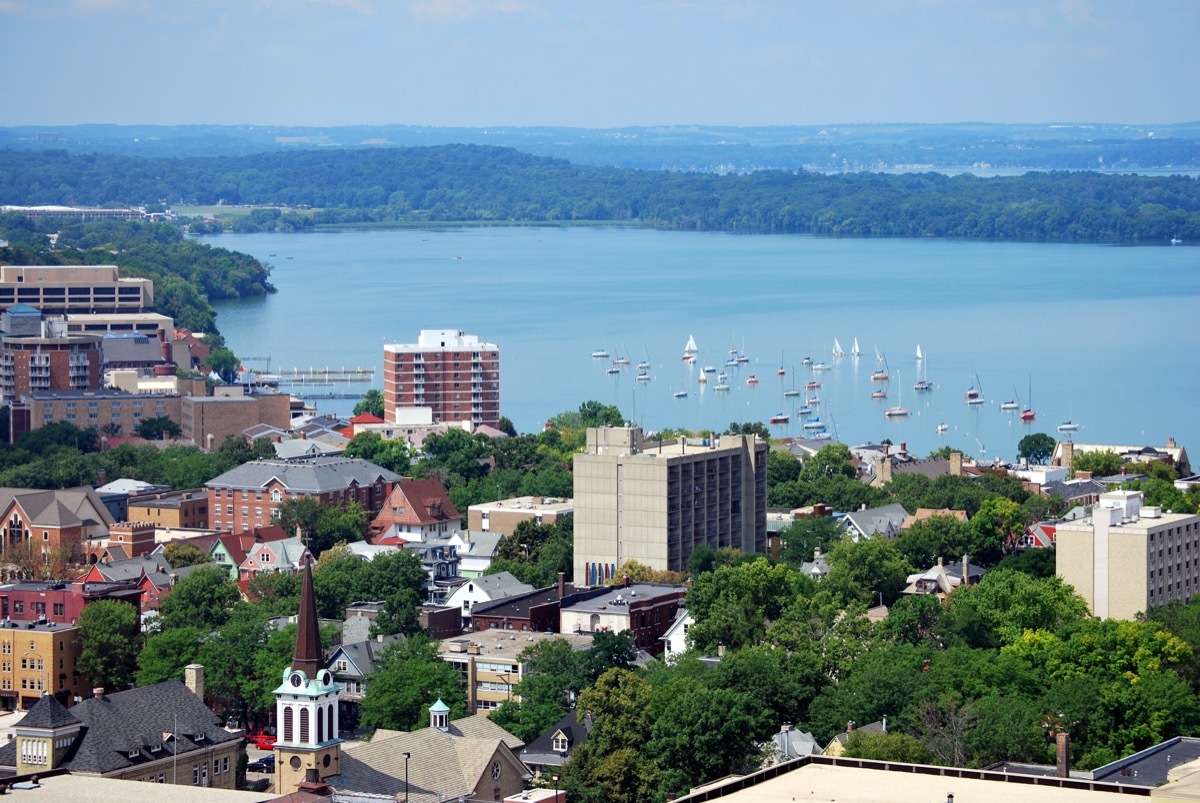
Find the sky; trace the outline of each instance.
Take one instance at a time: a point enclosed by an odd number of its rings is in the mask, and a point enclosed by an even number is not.
[[[1200,121],[1200,0],[561,0],[0,0],[0,45],[9,71],[0,94],[0,125],[135,124],[546,126],[605,128],[639,125],[792,125],[887,122],[1093,122],[1146,124]]]

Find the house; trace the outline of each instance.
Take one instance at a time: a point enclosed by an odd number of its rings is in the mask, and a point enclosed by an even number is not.
[[[214,529],[229,532],[240,532],[272,523],[276,509],[286,499],[309,497],[326,506],[344,506],[355,501],[368,511],[377,513],[401,476],[365,460],[348,458],[319,457],[301,461],[250,461],[207,482],[209,526]]]
[[[1056,537],[1056,530],[1057,520],[1039,522],[1029,525],[1022,536],[1018,539],[1015,546],[1019,550],[1034,548],[1049,548],[1054,546]]]
[[[827,562],[827,556],[823,553],[821,549],[817,548],[814,552],[813,560],[804,562],[800,568],[800,573],[814,579],[819,579],[828,575],[829,571],[829,566]]]
[[[262,543],[282,540],[288,537],[283,528],[278,525],[270,525],[253,529],[242,533],[221,535],[213,542],[209,550],[210,563],[224,567],[229,571],[232,580],[239,580],[239,570],[249,552]]]
[[[663,659],[669,663],[687,651],[688,647],[686,637],[689,629],[696,622],[685,606],[677,609],[674,622],[669,626],[661,638],[664,643]]]
[[[16,738],[0,748],[0,768],[18,776],[56,768],[100,777],[235,790],[238,763],[245,753],[243,736],[224,729],[202,700],[203,680],[191,688],[177,679],[108,695],[102,690],[68,710],[53,696],[42,696],[16,728]],[[195,683],[197,669],[202,679],[202,667],[190,666],[189,677]]]
[[[518,524],[524,521],[532,521],[538,524],[553,524],[563,518],[572,516],[574,511],[574,500],[535,496],[524,496],[472,505],[468,509],[468,529],[473,531],[496,532],[502,535],[510,535]]]
[[[352,643],[343,642],[331,655],[324,665],[333,675],[334,682],[340,686],[338,694],[339,720],[343,730],[354,730],[357,726],[359,715],[359,707],[366,691],[367,679],[376,668],[380,655],[389,647],[404,637],[397,634],[357,640]]]
[[[497,555],[500,542],[504,535],[498,532],[476,531],[460,531],[451,536],[450,543],[455,546],[460,560],[460,574],[464,577],[471,578],[483,576]]]
[[[446,540],[424,542],[409,542],[404,544],[405,549],[417,553],[427,574],[427,582],[426,586],[429,602],[444,606],[447,595],[465,580],[459,573],[457,552]]]
[[[943,599],[962,584],[976,585],[987,571],[971,564],[965,554],[961,563],[944,564],[943,559],[939,557],[936,565],[928,570],[909,575],[907,579],[908,585],[901,593],[913,595],[933,594]]]
[[[771,753],[767,766],[807,756],[816,755],[822,752],[820,747],[811,733],[797,730],[792,724],[788,723],[781,726],[780,730],[772,737]]]
[[[92,488],[86,486],[59,490],[39,490],[0,487],[0,535],[5,553],[24,546],[40,556],[43,562],[49,562],[51,554],[57,553],[73,558],[88,551],[89,542],[100,542],[108,536],[109,528],[116,523],[106,507]]]
[[[462,528],[462,518],[441,484],[435,479],[420,480],[404,480],[395,484],[379,509],[368,530],[367,540],[373,543],[385,543],[397,541],[424,541],[434,538],[447,538]]]
[[[470,579],[459,586],[447,597],[444,604],[448,607],[454,607],[461,610],[463,628],[469,629],[472,610],[476,604],[493,602],[534,591],[533,586],[520,582],[511,573],[504,571],[496,574]]]
[[[341,755],[340,773],[323,779],[335,789],[335,796],[375,796],[390,800],[407,797],[410,803],[439,803],[450,800],[473,799],[499,800],[522,791],[530,771],[516,753],[525,744],[480,714],[450,721],[448,708],[439,700],[430,709],[431,726],[412,732],[376,730],[370,742],[345,749]]]
[[[1092,479],[1090,472],[1078,472],[1075,479],[1063,481],[1052,480],[1041,486],[1039,491],[1043,496],[1050,497],[1057,496],[1062,498],[1068,505],[1091,505],[1097,503],[1102,495],[1108,490],[1107,485]]]
[[[857,542],[861,538],[868,538],[877,534],[892,539],[897,538],[908,515],[907,511],[898,503],[891,504],[869,509],[865,508],[844,515],[843,521],[848,537]]]
[[[834,737],[827,745],[821,754],[825,756],[840,756],[844,755],[847,743],[851,734],[855,732],[870,733],[887,733],[887,722],[886,717],[881,721],[876,721],[860,727],[853,721],[848,722],[846,730]]]
[[[276,540],[257,542],[247,551],[244,559],[238,567],[238,581],[245,581],[260,573],[278,573],[295,574],[315,561],[306,544],[298,536]]]
[[[592,724],[592,716],[578,709],[574,709],[527,745],[520,753],[521,760],[538,776],[556,773],[564,766],[576,749],[586,744]]]
[[[1068,440],[1057,443],[1050,460],[1050,465],[1072,467],[1074,455],[1089,452],[1112,452],[1119,455],[1125,463],[1146,463],[1158,461],[1166,462],[1173,466],[1180,476],[1188,476],[1192,471],[1186,449],[1178,445],[1174,438],[1168,438],[1166,445],[1161,448],[1143,445],[1082,444]]]
[[[936,517],[946,517],[953,518],[964,523],[968,521],[968,516],[965,510],[961,510],[946,508],[935,509],[927,508],[918,508],[915,513],[907,517],[901,526],[901,530],[908,530],[916,523],[926,521],[931,518]]]

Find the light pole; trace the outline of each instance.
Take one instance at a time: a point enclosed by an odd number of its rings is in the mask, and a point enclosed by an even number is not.
[[[411,756],[411,752],[404,752],[403,755],[405,762],[405,798],[404,796],[405,803],[408,803],[409,799],[409,760]]]
[[[558,803],[559,799],[558,788],[559,775],[557,774],[552,775],[555,787],[554,803]]]

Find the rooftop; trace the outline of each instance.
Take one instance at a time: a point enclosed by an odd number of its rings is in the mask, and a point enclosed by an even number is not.
[[[604,588],[602,592],[574,597],[568,596],[564,601],[563,610],[575,613],[590,613],[604,611],[611,612],[625,610],[629,604],[640,602],[651,602],[665,598],[678,596],[686,592],[686,586],[643,583],[633,583],[629,586],[617,585]]]
[[[593,641],[591,634],[583,635],[555,633],[543,633],[521,632],[497,629],[490,629],[470,633],[440,642],[438,651],[445,657],[460,654],[470,654],[479,657],[505,658],[514,661],[522,650],[534,644],[555,639],[564,639],[576,650],[589,649]],[[468,652],[469,645],[478,645],[478,652]]]

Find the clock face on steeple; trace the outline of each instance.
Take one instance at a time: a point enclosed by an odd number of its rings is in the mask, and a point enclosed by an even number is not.
[[[500,780],[502,773],[502,764],[498,761],[492,762],[491,771],[491,776],[493,780]]]
[[[299,687],[303,685],[303,678],[299,672],[293,672],[290,676],[289,680],[290,684],[294,687]]]

